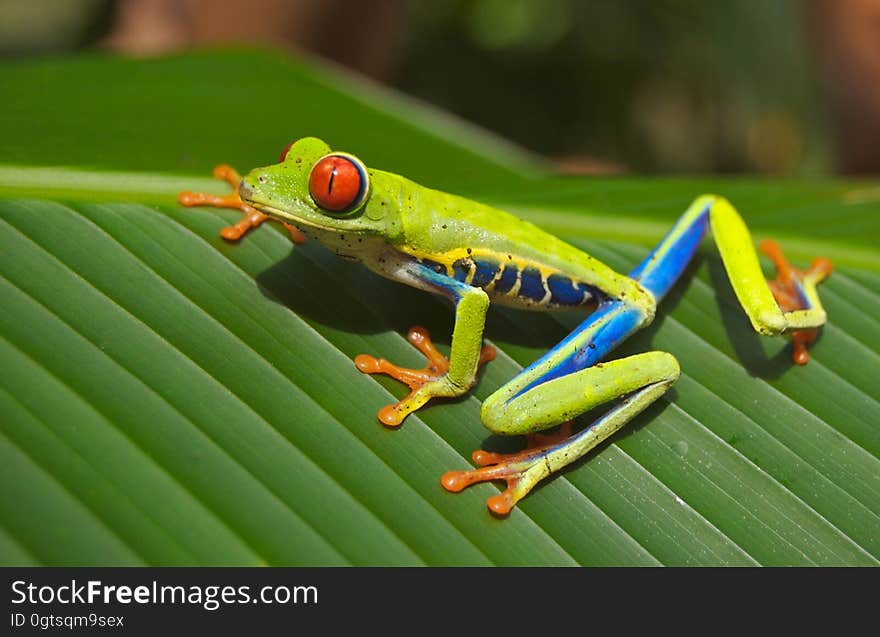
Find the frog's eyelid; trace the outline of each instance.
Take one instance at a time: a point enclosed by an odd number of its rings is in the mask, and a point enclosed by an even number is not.
[[[291,148],[295,142],[291,140],[284,148],[280,155],[279,159],[279,163],[285,161],[289,152]]]

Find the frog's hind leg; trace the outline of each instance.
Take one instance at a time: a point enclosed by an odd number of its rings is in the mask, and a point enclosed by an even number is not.
[[[776,264],[778,275],[776,280],[768,282],[763,274],[751,236],[741,216],[725,198],[713,195],[699,196],[661,242],[630,275],[652,293],[658,301],[668,292],[692,257],[706,231],[711,230],[729,280],[737,298],[755,330],[764,335],[791,334],[794,345],[794,363],[805,364],[809,359],[805,346],[815,338],[816,330],[825,323],[826,317],[816,287],[832,271],[831,262],[825,258],[816,259],[807,271],[792,268],[774,242],[765,242],[761,248]]]
[[[596,407],[619,398],[620,402],[588,427],[574,435],[566,436],[564,426],[557,440],[537,441],[539,445],[514,454],[499,454],[478,450],[472,456],[479,469],[447,472],[441,479],[441,484],[449,491],[457,492],[476,482],[503,480],[507,482],[506,491],[489,499],[486,504],[495,514],[505,514],[541,480],[581,457],[624,425],[664,393],[678,379],[679,367],[674,357],[664,352],[650,352],[604,363],[598,362],[614,347],[645,324],[652,311],[619,301],[606,301],[565,339],[483,402],[481,417],[486,427],[495,433],[506,435],[533,434],[567,422]]]
[[[806,310],[818,306],[818,294],[816,286],[830,274],[832,267],[830,260],[822,257],[815,259],[807,270],[800,270],[791,266],[776,242],[767,238],[759,244],[760,250],[772,260],[778,273],[775,279],[768,281],[769,288],[783,313],[799,310]],[[807,346],[817,338],[818,328],[807,328],[790,332],[792,344],[792,357],[795,364],[804,365],[810,360]]]
[[[710,221],[714,238],[733,289],[753,327],[757,332],[767,335],[793,334],[821,327],[826,321],[826,315],[818,295],[817,286],[832,271],[829,259],[820,258],[814,261],[813,267],[804,272],[792,268],[772,242],[764,244],[779,269],[780,278],[768,283],[761,269],[750,233],[740,215],[726,199],[714,196],[710,212]],[[806,334],[800,334],[795,352],[795,362],[802,364],[808,361],[805,350]]]
[[[623,398],[615,406],[586,428],[567,439],[512,454],[497,454],[480,450],[473,454],[474,463],[482,466],[478,469],[446,472],[440,482],[448,491],[457,492],[477,482],[503,480],[507,485],[505,491],[487,499],[487,506],[493,513],[504,515],[540,481],[580,458],[621,428],[668,390],[679,377],[679,367],[675,358],[666,352],[654,351],[599,364],[547,382],[520,395],[506,403],[496,394],[484,403],[484,419],[489,428],[501,433],[508,433],[526,428],[552,426],[614,399]]]
[[[187,191],[180,192],[178,196],[178,202],[185,207],[204,206],[237,209],[243,213],[244,217],[234,225],[223,228],[220,233],[223,238],[230,241],[237,241],[250,230],[259,226],[270,217],[247,204],[241,199],[238,188],[241,181],[241,176],[235,169],[225,163],[214,167],[213,176],[227,182],[233,187],[233,191],[227,195],[216,195],[202,192],[198,193]],[[300,244],[305,241],[305,236],[297,229],[289,224],[283,223],[289,232],[294,243]]]

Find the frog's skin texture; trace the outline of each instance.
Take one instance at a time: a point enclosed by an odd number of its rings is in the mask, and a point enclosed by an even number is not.
[[[737,298],[755,330],[764,335],[792,335],[795,363],[807,363],[806,347],[826,318],[815,287],[832,271],[828,259],[816,259],[806,272],[791,268],[773,241],[761,245],[777,266],[778,278],[768,284],[762,273],[751,237],[741,217],[726,199],[711,194],[698,197],[654,250],[629,274],[618,273],[595,258],[532,225],[505,212],[457,196],[425,188],[399,175],[366,168],[356,157],[332,150],[321,139],[303,138],[287,148],[280,163],[254,170],[242,179],[227,165],[214,172],[238,189],[226,197],[181,192],[180,201],[186,205],[218,205],[243,209],[246,218],[223,233],[234,240],[268,217],[285,223],[297,242],[307,235],[343,257],[357,260],[382,276],[447,297],[456,307],[449,359],[435,350],[425,329],[412,328],[408,340],[425,354],[429,364],[422,370],[405,369],[364,354],[354,360],[363,373],[386,373],[409,385],[411,392],[404,399],[379,411],[379,419],[388,426],[399,426],[405,417],[433,398],[460,396],[475,384],[479,365],[494,358],[494,348],[481,345],[486,314],[490,303],[538,311],[582,307],[595,310],[572,333],[483,402],[481,414],[483,425],[496,434],[533,434],[561,425],[560,432],[521,452],[504,455],[479,450],[472,456],[481,469],[447,472],[440,480],[446,489],[456,492],[478,481],[505,480],[508,488],[487,500],[490,511],[503,516],[541,480],[583,456],[666,392],[679,377],[679,365],[672,354],[656,350],[608,361],[606,355],[631,334],[651,323],[660,301],[675,284],[710,227]],[[615,401],[614,406],[590,425],[572,436],[569,422],[595,407]]]

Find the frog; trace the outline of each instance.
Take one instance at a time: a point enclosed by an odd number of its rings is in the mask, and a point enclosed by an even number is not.
[[[225,240],[236,241],[268,219],[283,223],[295,244],[310,238],[343,258],[360,262],[378,275],[449,299],[455,311],[448,356],[440,352],[423,326],[411,327],[406,338],[427,359],[423,369],[406,368],[366,353],[354,358],[355,367],[364,374],[385,374],[407,385],[408,395],[378,410],[378,421],[393,429],[433,399],[462,397],[476,385],[480,368],[496,357],[495,347],[483,341],[487,314],[491,304],[529,311],[585,310],[587,317],[567,336],[485,399],[480,407],[480,421],[493,435],[526,437],[526,448],[510,454],[478,449],[472,454],[473,468],[449,470],[440,477],[441,486],[454,493],[476,483],[502,481],[506,488],[487,499],[487,508],[502,518],[540,483],[585,456],[669,391],[681,374],[675,355],[658,349],[610,359],[611,351],[633,334],[651,324],[662,301],[693,260],[704,237],[711,233],[734,294],[752,327],[759,335],[791,337],[793,362],[802,365],[809,361],[808,348],[827,319],[816,287],[833,271],[830,259],[819,257],[803,270],[793,267],[774,240],[766,239],[758,246],[776,266],[776,279],[765,279],[753,239],[742,217],[724,196],[699,194],[648,255],[628,273],[618,272],[583,250],[513,214],[464,197],[428,188],[397,174],[367,167],[356,155],[333,149],[320,138],[306,137],[287,144],[277,163],[255,169],[243,177],[228,165],[218,166],[213,173],[233,186],[230,195],[181,192],[178,201],[185,206],[206,205],[239,209],[244,215],[239,222],[220,231]],[[579,416],[609,404],[609,408],[592,422],[576,430]]]

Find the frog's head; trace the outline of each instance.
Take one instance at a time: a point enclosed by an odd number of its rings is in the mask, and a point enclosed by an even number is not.
[[[350,246],[352,237],[388,237],[384,206],[370,205],[372,173],[359,159],[347,153],[331,151],[330,147],[320,139],[310,137],[301,139],[289,145],[282,154],[280,163],[252,170],[241,182],[239,192],[244,201],[273,218],[291,224],[330,247],[340,248],[337,244],[340,240]]]

